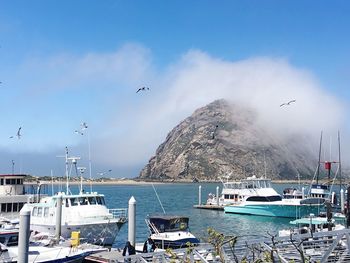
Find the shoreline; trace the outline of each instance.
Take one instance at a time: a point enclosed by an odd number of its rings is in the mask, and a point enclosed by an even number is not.
[[[222,181],[201,181],[197,182],[187,181],[145,181],[130,179],[116,179],[118,180],[102,181],[92,181],[94,182],[87,181],[83,181],[83,185],[91,185],[89,184],[96,185],[137,185],[168,184],[187,184],[191,183],[196,184],[215,183],[222,184]],[[295,184],[308,185],[311,183],[310,180],[271,180],[272,183],[277,184]],[[40,181],[40,184],[47,185],[65,185],[67,181]],[[82,183],[78,181],[70,181],[69,184],[72,185],[79,185]],[[28,181],[23,184],[30,185],[37,184],[36,180],[35,182]],[[318,182],[324,185],[327,181],[322,180]],[[344,185],[348,183],[344,179]],[[338,184],[340,183],[335,183]]]

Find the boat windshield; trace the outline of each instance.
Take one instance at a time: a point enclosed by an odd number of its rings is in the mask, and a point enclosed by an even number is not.
[[[188,230],[188,223],[189,219],[185,217],[165,218],[160,218],[150,218],[150,223],[155,227],[156,227],[159,232],[167,232],[184,231]]]
[[[76,206],[81,205],[79,206],[88,205],[105,205],[105,202],[103,197],[97,196],[93,196],[91,197],[80,197],[70,198],[70,202],[71,206]]]
[[[266,180],[248,180],[242,183],[242,188],[245,189],[253,189],[266,188],[271,188],[270,181]]]
[[[281,201],[282,199],[282,197],[280,196],[253,196],[249,197],[245,200],[247,201],[264,202],[268,202]]]

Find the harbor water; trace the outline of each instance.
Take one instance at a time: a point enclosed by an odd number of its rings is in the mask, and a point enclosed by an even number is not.
[[[226,214],[222,211],[195,209],[193,205],[198,204],[198,189],[200,184],[202,187],[202,203],[205,203],[209,193],[215,193],[218,185],[221,193],[222,185],[219,183],[196,183],[178,184],[155,184],[154,186],[160,199],[166,213],[187,216],[190,218],[190,229],[193,234],[205,242],[208,227],[212,227],[218,231],[228,235],[260,237],[278,233],[278,230],[285,229],[290,227],[289,222],[293,219],[257,216]],[[105,195],[106,204],[110,208],[127,208],[130,197],[134,196],[137,202],[136,209],[136,242],[144,242],[147,238],[149,233],[145,223],[145,219],[147,215],[156,214],[163,214],[162,208],[153,189],[152,185],[147,184],[143,185],[102,185],[94,186],[93,190]],[[126,223],[119,233],[113,247],[123,247],[128,237],[128,227]],[[274,184],[273,186],[280,194],[286,187],[298,187],[298,185],[286,184]]]

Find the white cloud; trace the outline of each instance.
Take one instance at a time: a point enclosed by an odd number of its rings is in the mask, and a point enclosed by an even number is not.
[[[225,98],[236,103],[255,108],[259,113],[260,123],[278,135],[289,135],[296,132],[314,135],[314,141],[318,141],[320,130],[326,130],[336,138],[335,131],[343,128],[346,110],[343,102],[325,89],[309,71],[295,67],[283,58],[258,57],[239,61],[226,61],[212,57],[204,52],[192,50],[183,55],[180,60],[159,71],[154,68],[150,51],[140,45],[128,44],[114,52],[108,53],[91,53],[79,56],[66,54],[43,59],[32,59],[23,64],[13,78],[15,85],[25,87],[26,92],[31,94],[33,100],[24,99],[16,104],[26,109],[13,114],[13,119],[20,118],[29,120],[24,124],[27,132],[27,148],[43,149],[60,145],[62,149],[67,145],[82,143],[82,149],[87,149],[83,138],[78,142],[72,131],[83,121],[87,121],[91,127],[93,158],[97,165],[132,167],[145,164],[172,128],[199,108],[217,99]],[[289,106],[280,108],[280,103],[296,98],[296,103]],[[150,91],[135,93],[136,89],[144,84],[150,87]],[[347,130],[342,137],[344,142],[349,141]],[[38,92],[34,97],[33,90]],[[41,128],[44,122],[45,129]]]
[[[342,128],[342,121],[344,121],[344,107],[341,101],[322,88],[313,75],[308,71],[294,67],[284,59],[263,57],[247,59],[240,61],[225,61],[214,58],[200,51],[191,51],[186,54],[175,64],[169,66],[168,70],[154,81],[151,92],[145,95],[139,107],[123,113],[123,117],[119,116],[119,125],[122,121],[127,128],[122,128],[120,136],[100,142],[100,152],[107,151],[112,158],[106,161],[122,164],[146,163],[171,129],[195,110],[217,99],[224,98],[240,104],[252,107],[258,111],[260,123],[279,135],[290,135],[295,133],[313,135],[316,143],[318,141],[320,130],[333,131],[336,138],[336,130]],[[296,98],[296,103],[286,107],[278,107],[281,103]]]

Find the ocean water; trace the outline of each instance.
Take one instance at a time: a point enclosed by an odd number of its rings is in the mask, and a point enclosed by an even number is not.
[[[275,234],[281,229],[285,229],[290,227],[289,222],[292,219],[257,216],[226,214],[222,211],[196,209],[192,206],[198,203],[198,189],[200,184],[202,187],[202,203],[205,203],[209,193],[215,193],[218,185],[221,193],[222,185],[219,183],[196,183],[180,184],[176,184],[155,184],[154,186],[158,195],[167,214],[172,214],[188,216],[190,219],[189,224],[191,232],[197,237],[204,241],[207,236],[207,228],[211,227],[227,235],[246,236],[268,236],[268,233]],[[127,208],[129,199],[133,196],[136,200],[136,242],[144,242],[149,234],[145,221],[146,215],[157,214],[162,214],[163,212],[152,185],[100,185],[93,186],[93,190],[105,195],[106,204],[110,208]],[[126,222],[120,231],[115,242],[114,247],[123,247],[128,238],[128,226]],[[287,187],[297,186],[292,184],[275,184],[274,187],[280,194]]]

